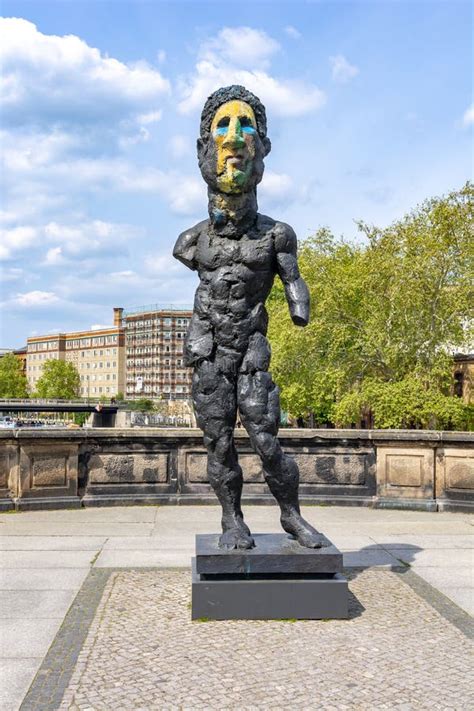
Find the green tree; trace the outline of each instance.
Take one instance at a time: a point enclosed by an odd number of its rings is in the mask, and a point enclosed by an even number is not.
[[[300,253],[301,271],[308,284],[312,300],[311,324],[304,330],[291,325],[281,285],[276,283],[269,302],[270,322],[269,334],[273,350],[272,369],[282,391],[283,406],[294,414],[313,412],[318,422],[332,421],[341,425],[356,422],[366,411],[371,413],[377,427],[421,426],[426,427],[452,427],[462,422],[463,404],[448,395],[452,377],[452,350],[463,348],[473,334],[471,320],[474,216],[474,186],[470,182],[459,191],[425,202],[401,220],[384,229],[357,223],[363,239],[353,243],[335,237],[325,228],[303,244]]]
[[[27,384],[26,377],[22,374],[21,364],[17,357],[12,353],[8,353],[0,358],[0,397],[5,398],[23,398],[28,397]]]
[[[130,402],[130,409],[135,410],[141,412],[148,412],[150,413],[155,411],[155,407],[152,399],[145,398],[140,398]]]
[[[70,399],[78,396],[80,389],[80,377],[76,368],[73,363],[60,360],[47,360],[44,364],[42,374],[37,383],[35,396],[45,398],[55,398]]]

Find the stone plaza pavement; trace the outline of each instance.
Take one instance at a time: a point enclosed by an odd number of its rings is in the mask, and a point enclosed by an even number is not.
[[[351,613],[349,621],[190,622],[190,563],[196,533],[219,531],[219,507],[162,507],[144,506],[0,514],[0,594],[1,620],[0,645],[0,709],[72,709],[84,711],[147,709],[352,709],[474,709],[474,661],[471,616],[474,612],[474,515],[436,513],[344,507],[304,507],[304,515],[342,550],[351,588]],[[277,507],[244,506],[247,521],[254,532],[280,531]]]

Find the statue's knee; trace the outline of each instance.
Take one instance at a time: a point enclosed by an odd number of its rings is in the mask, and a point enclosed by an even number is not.
[[[267,432],[263,432],[255,435],[252,441],[257,452],[264,462],[272,463],[281,456],[281,448],[277,439],[274,435]]]
[[[218,434],[204,436],[204,442],[208,452],[209,459],[223,464],[227,463],[233,454],[233,431],[227,430]]]

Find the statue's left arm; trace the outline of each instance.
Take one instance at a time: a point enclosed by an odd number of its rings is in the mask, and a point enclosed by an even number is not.
[[[301,326],[305,326],[309,323],[310,300],[308,288],[305,282],[300,275],[297,260],[297,239],[294,230],[288,225],[284,223],[277,223],[274,228],[275,232],[275,244],[277,264],[277,271],[284,285],[285,293],[289,308],[291,317],[295,325]]]

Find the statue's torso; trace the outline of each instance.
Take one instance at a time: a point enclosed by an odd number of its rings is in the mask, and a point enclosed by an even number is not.
[[[250,336],[257,331],[266,334],[268,319],[264,305],[272,287],[276,271],[276,259],[273,228],[275,223],[269,219],[259,216],[256,227],[237,239],[218,235],[204,222],[196,246],[195,261],[201,282],[196,292],[194,316],[188,336],[188,346],[192,349],[204,329],[208,334],[208,343],[211,338],[213,345],[236,350],[241,352],[245,351]]]

